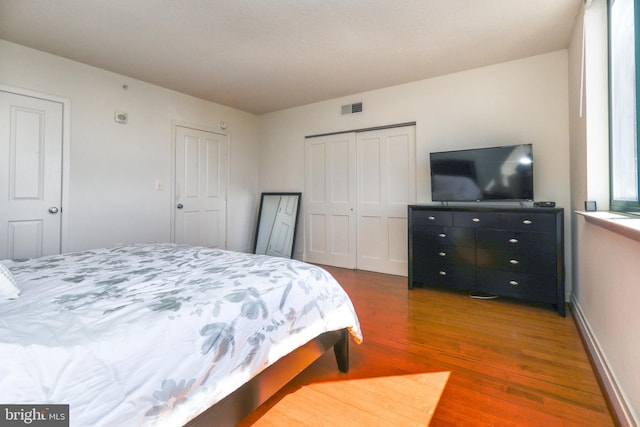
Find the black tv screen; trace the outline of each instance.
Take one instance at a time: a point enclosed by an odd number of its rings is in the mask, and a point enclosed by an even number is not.
[[[533,167],[532,144],[515,145],[430,153],[431,184],[432,196],[432,201],[533,201]]]

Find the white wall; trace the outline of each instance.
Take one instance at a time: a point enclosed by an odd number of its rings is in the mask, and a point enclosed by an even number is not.
[[[574,279],[572,299],[575,314],[605,385],[623,425],[638,425],[640,421],[640,342],[637,338],[640,327],[640,311],[637,306],[640,299],[640,265],[638,261],[640,253],[640,242],[587,222],[583,217],[574,215],[573,232],[574,264]],[[572,175],[572,208],[583,211],[585,200],[596,200],[600,209],[608,209],[609,196],[608,139],[607,38],[606,0],[594,0],[585,14],[584,21],[579,19],[571,41],[569,74],[571,107],[570,114]],[[581,111],[580,106],[583,24],[586,29],[585,89]]]
[[[0,40],[0,83],[69,99],[71,103],[71,117],[68,195],[69,204],[63,207],[68,226],[63,237],[63,250],[70,251],[126,243],[170,241],[170,216],[175,203],[171,200],[172,168],[172,121],[185,122],[217,129],[221,120],[227,121],[231,141],[228,232],[228,248],[243,251],[251,249],[257,202],[257,120],[256,116],[52,55]],[[116,109],[129,113],[129,122],[126,126],[114,123],[113,116]],[[163,191],[154,190],[157,179],[163,183]]]
[[[521,143],[533,143],[534,159],[534,190],[536,200],[552,200],[566,209],[566,223],[567,267],[571,266],[570,251],[570,210],[568,88],[567,74],[568,53],[564,50],[543,55],[444,76],[277,112],[260,116],[260,191],[304,191],[304,138],[309,135],[415,121],[417,148],[417,202],[425,203],[431,202],[428,160],[429,151]],[[363,101],[363,113],[340,115],[340,105]],[[295,253],[301,253],[304,246],[303,233],[299,233]],[[569,270],[567,284],[571,284],[571,275]]]

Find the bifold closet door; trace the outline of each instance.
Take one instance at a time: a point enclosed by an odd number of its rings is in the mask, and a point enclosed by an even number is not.
[[[304,196],[305,228],[305,260],[310,262],[407,276],[407,205],[415,203],[415,125],[391,128],[307,138],[305,149],[305,190]]]
[[[357,253],[356,264],[358,269],[407,276],[407,206],[416,202],[415,155],[415,126],[406,126],[358,133],[356,137],[357,165],[357,203],[356,207],[357,217]]]
[[[305,190],[303,194],[305,218],[305,252],[304,259],[309,262],[348,268],[356,268],[356,227],[355,204],[356,181],[355,168],[356,163],[355,142],[355,133],[341,134],[308,138],[305,142]]]

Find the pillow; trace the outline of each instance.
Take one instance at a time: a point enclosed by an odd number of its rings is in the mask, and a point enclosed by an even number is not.
[[[2,264],[0,264],[0,299],[15,299],[19,297],[20,291],[17,287],[16,281],[14,277],[8,268]]]

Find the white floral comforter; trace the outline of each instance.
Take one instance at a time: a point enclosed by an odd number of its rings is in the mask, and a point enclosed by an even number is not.
[[[47,403],[70,404],[71,426],[181,425],[240,386],[270,364],[322,333],[347,327],[357,343],[362,339],[358,321],[351,302],[339,284],[324,270],[299,261],[196,247],[162,244],[129,246],[38,258],[22,262],[2,261],[13,273],[21,290],[20,299],[0,301],[0,403]]]

